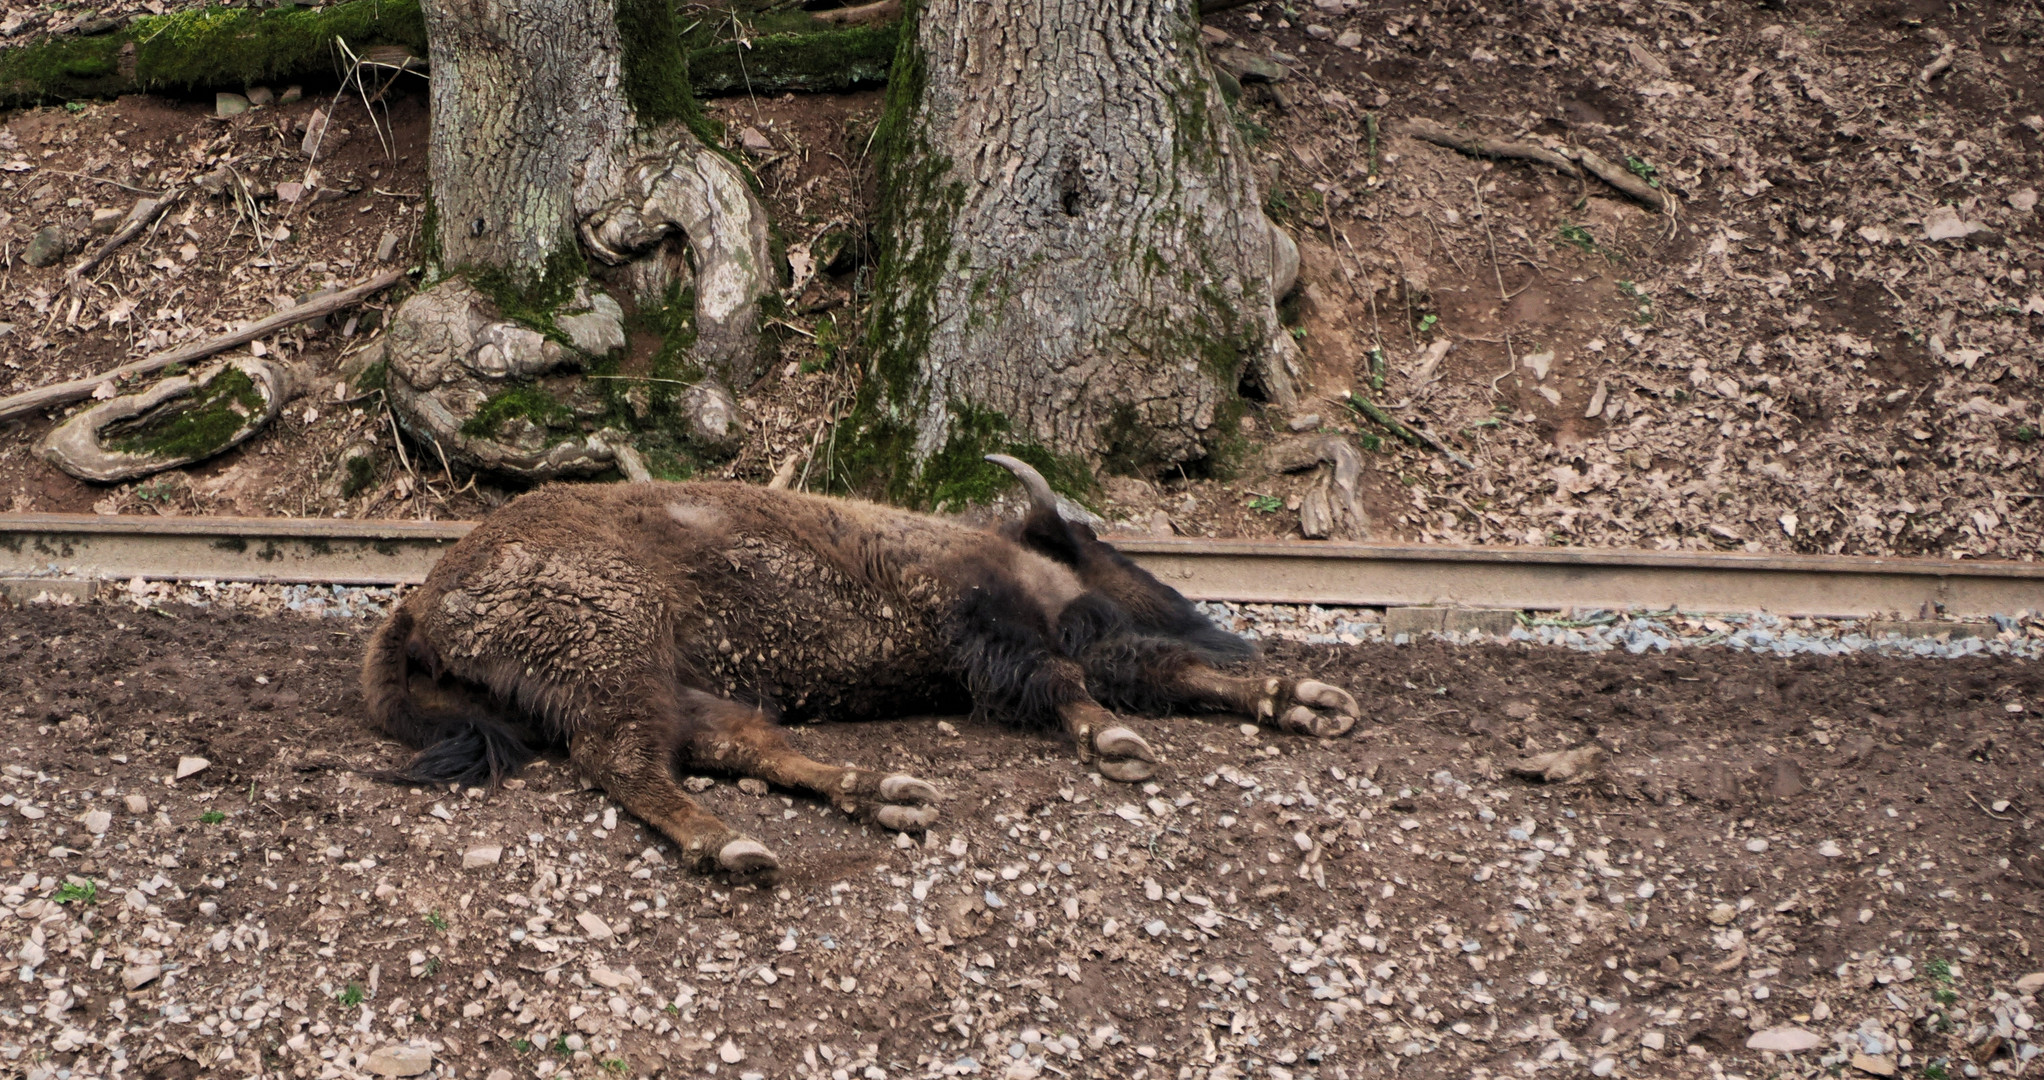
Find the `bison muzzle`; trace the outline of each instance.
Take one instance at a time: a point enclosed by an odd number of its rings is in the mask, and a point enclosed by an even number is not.
[[[548,747],[564,746],[570,761],[630,811],[671,838],[699,868],[746,874],[776,869],[774,853],[701,809],[678,784],[677,769],[719,770],[817,794],[852,815],[894,830],[920,830],[936,819],[937,790],[918,778],[812,761],[790,746],[775,720],[852,719],[972,711],[1016,725],[1062,728],[1084,760],[1112,779],[1137,782],[1152,775],[1158,755],[1113,713],[1236,712],[1287,732],[1326,737],[1346,733],[1360,713],[1350,693],[1320,682],[1222,671],[1255,656],[1253,644],[1210,623],[1187,600],[1059,512],[1048,484],[1024,462],[995,455],[1029,490],[1032,508],[1022,520],[993,531],[875,504],[716,482],[544,487],[508,503],[453,547],[373,637],[361,677],[371,720],[421,752],[393,777],[423,783],[498,781]]]

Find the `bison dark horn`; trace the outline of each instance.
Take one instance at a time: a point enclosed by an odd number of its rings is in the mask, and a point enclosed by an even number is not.
[[[1014,457],[1003,454],[989,454],[984,460],[1002,467],[1013,473],[1029,493],[1033,505],[1037,508],[1055,514],[1059,513],[1057,497],[1044,477],[1030,465]]]

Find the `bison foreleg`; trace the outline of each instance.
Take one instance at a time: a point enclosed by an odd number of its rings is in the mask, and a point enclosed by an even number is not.
[[[1298,680],[1269,676],[1228,676],[1204,664],[1190,665],[1178,674],[1176,688],[1185,704],[1240,713],[1254,718],[1259,724],[1296,734],[1330,738],[1347,733],[1361,714],[1357,700],[1344,689],[1313,680]]]
[[[758,710],[697,691],[683,691],[683,711],[692,718],[687,749],[694,763],[757,778],[780,787],[809,791],[828,800],[848,815],[899,831],[923,830],[936,820],[938,791],[931,785],[906,774],[885,774],[860,768],[825,765],[803,755],[788,743],[785,732]]]
[[[765,874],[778,868],[778,859],[766,846],[734,830],[695,803],[682,790],[673,774],[673,764],[682,729],[673,717],[637,718],[626,716],[602,725],[588,724],[571,740],[570,755],[575,765],[629,811],[668,836],[698,869],[726,871],[737,874]]]
[[[1154,775],[1157,756],[1145,739],[1119,721],[1112,712],[1089,698],[1059,706],[1059,713],[1078,750],[1081,760],[1091,765],[1108,778],[1124,782],[1140,782]]]
[[[1122,709],[1146,713],[1160,713],[1175,709],[1234,712],[1255,718],[1259,723],[1297,734],[1330,737],[1346,733],[1361,715],[1357,701],[1346,691],[1322,682],[1266,676],[1233,676],[1224,674],[1188,647],[1168,638],[1129,636],[1096,642],[1084,653],[1088,685],[1100,699]]]

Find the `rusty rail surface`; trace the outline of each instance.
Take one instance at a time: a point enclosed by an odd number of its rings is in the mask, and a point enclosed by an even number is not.
[[[1291,541],[1235,541],[1113,536],[1112,540],[1140,564],[1193,599],[1386,607],[1429,605],[1536,610],[1598,607],[1853,618],[1918,615],[1930,603],[1952,616],[1974,618],[2044,609],[2044,563],[1550,548],[1462,547]],[[475,523],[380,520],[0,514],[0,578],[40,577],[201,580],[392,585],[421,581],[439,556]]]

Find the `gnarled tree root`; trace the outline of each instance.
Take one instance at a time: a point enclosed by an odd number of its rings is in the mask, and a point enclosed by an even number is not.
[[[1325,465],[1300,504],[1301,534],[1310,539],[1361,539],[1369,536],[1369,523],[1360,501],[1358,486],[1362,463],[1360,454],[1347,439],[1334,435],[1317,435],[1287,440],[1265,449],[1264,463],[1271,472],[1294,472]]]
[[[288,400],[299,395],[305,382],[287,367],[250,356],[225,358],[189,375],[168,377],[137,393],[114,397],[80,412],[47,434],[37,452],[60,470],[80,479],[98,483],[120,483],[210,458],[244,442],[275,418]]]

